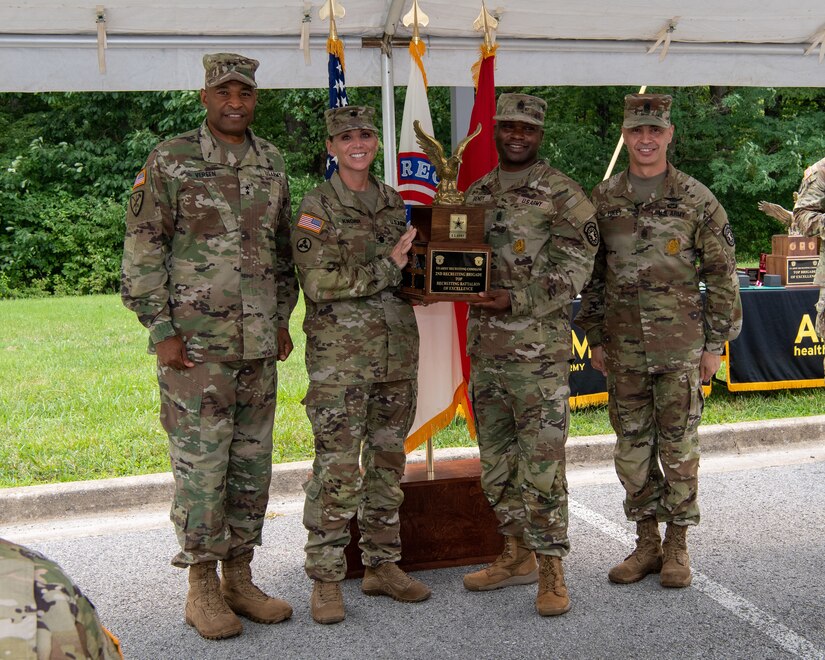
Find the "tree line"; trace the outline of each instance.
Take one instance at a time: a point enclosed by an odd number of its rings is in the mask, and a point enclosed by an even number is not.
[[[157,142],[200,125],[204,115],[197,91],[172,92],[0,94],[0,298],[117,292],[126,202],[135,175]],[[805,167],[825,156],[825,88],[651,88],[674,96],[672,119],[676,130],[670,153],[672,162],[710,187],[726,209],[736,236],[738,258],[752,260],[770,249],[770,236],[785,230],[755,208],[763,198],[789,208]],[[624,87],[544,87],[497,90],[528,92],[548,100],[547,127],[540,154],[550,163],[582,184],[587,192],[602,179],[619,136],[624,95],[635,90]],[[253,131],[279,146],[287,162],[294,207],[322,178],[325,158],[323,113],[327,104],[327,90],[260,90]],[[429,98],[436,136],[447,146],[450,142],[450,102],[447,88],[430,88]],[[350,103],[380,106],[379,88],[350,88]],[[400,125],[405,89],[396,89],[396,125]],[[625,155],[620,156],[616,172],[626,165]],[[380,153],[375,162],[381,176]]]

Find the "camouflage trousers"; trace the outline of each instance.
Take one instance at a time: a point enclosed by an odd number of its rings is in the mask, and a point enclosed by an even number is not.
[[[374,567],[386,562],[397,562],[401,556],[399,508],[404,500],[400,483],[406,464],[404,441],[413,421],[416,407],[417,382],[412,379],[392,382],[351,385],[334,385],[311,383],[305,401],[307,415],[311,423],[315,439],[315,456],[312,476],[304,486],[306,494],[303,522],[307,532],[305,571],[310,578],[325,581],[338,581],[344,579],[347,568],[344,551],[350,540],[349,523],[356,513],[361,537],[359,545],[364,566]]]
[[[569,363],[504,363],[474,359],[471,366],[470,395],[477,429],[482,472],[481,481],[483,490],[499,521],[499,533],[520,538],[538,553],[563,557],[568,554],[570,547],[568,535],[568,491],[565,463],[565,445],[569,428]]]
[[[627,518],[633,521],[655,516],[659,521],[674,521],[690,525],[698,524],[700,516],[697,498],[699,457],[700,453],[698,433],[704,402],[698,368],[694,370],[655,374],[628,372],[615,374],[609,371],[607,378],[610,420],[617,436],[614,457],[617,474],[626,492],[624,507]]]
[[[122,660],[119,643],[100,623],[94,606],[57,564],[39,553],[22,546],[0,539],[0,658],[26,659],[49,658],[93,658],[97,660]]]
[[[172,469],[175,481],[175,492],[170,516],[182,551],[172,559],[173,565],[184,568],[196,563],[235,557],[261,544],[261,534],[268,500],[272,469],[272,436],[277,390],[276,360],[272,357],[258,360],[201,363],[184,371],[158,366],[158,375],[161,397],[161,422],[168,435]]]

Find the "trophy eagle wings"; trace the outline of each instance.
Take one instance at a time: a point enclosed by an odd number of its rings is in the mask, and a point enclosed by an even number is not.
[[[459,142],[454,153],[448,159],[445,155],[442,145],[432,136],[423,131],[418,120],[414,120],[413,125],[418,144],[427,156],[434,167],[439,180],[433,203],[437,205],[461,205],[464,200],[464,194],[457,189],[456,182],[463,152],[471,140],[475,138],[482,130],[482,124],[478,124],[476,130]]]
[[[793,225],[793,212],[777,204],[764,201],[760,201],[757,206],[758,209],[767,215],[777,220],[788,228],[788,235],[798,235],[802,234]],[[798,193],[794,191],[793,199],[795,205],[799,194]]]

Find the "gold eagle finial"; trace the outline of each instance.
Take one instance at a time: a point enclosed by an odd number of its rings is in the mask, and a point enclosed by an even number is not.
[[[457,178],[463,152],[471,140],[475,138],[482,130],[482,124],[478,124],[476,130],[459,142],[454,153],[447,159],[442,146],[434,137],[429,135],[422,129],[419,120],[414,120],[413,126],[417,141],[422,150],[426,154],[434,168],[439,179],[433,203],[437,205],[459,206],[464,203],[464,194],[457,189]]]

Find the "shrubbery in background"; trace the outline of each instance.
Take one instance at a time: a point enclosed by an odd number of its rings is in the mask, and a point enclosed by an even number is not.
[[[194,128],[202,121],[203,112],[197,91],[143,93],[82,93],[0,94],[0,298],[111,292],[117,290],[126,200],[133,179],[151,149],[163,139]],[[673,93],[676,132],[670,155],[675,165],[708,185],[727,209],[737,240],[737,257],[751,260],[770,248],[770,236],[784,229],[755,209],[758,201],[765,198],[789,208],[805,167],[825,156],[825,89],[798,89],[695,87],[674,89],[655,88],[648,91]],[[547,87],[497,91],[526,91],[548,100],[548,125],[540,155],[581,183],[587,192],[602,179],[619,135],[624,95],[633,90],[623,87]],[[261,90],[253,128],[258,135],[274,142],[284,154],[290,179],[293,207],[321,180],[325,158],[323,113],[327,104],[327,90]],[[429,96],[436,137],[446,145],[450,142],[449,89],[430,87]],[[351,103],[380,106],[380,90],[373,88],[348,89]],[[396,89],[396,124],[400,123],[405,88]],[[383,164],[379,153],[375,172],[381,177]],[[622,154],[616,170],[626,167],[626,157]]]

